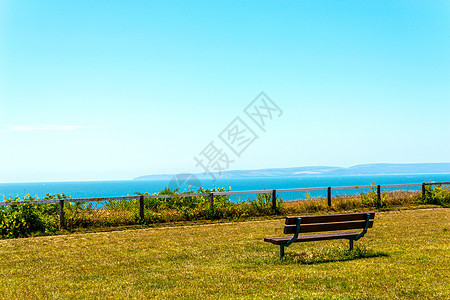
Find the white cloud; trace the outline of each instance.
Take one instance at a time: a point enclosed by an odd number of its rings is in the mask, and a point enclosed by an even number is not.
[[[10,130],[17,131],[41,131],[45,130],[50,131],[62,131],[75,130],[82,129],[95,128],[93,127],[88,126],[72,125],[44,125],[42,126],[12,126],[11,125]]]

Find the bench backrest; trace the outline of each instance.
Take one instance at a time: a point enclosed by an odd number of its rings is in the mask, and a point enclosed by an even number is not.
[[[344,214],[320,215],[292,217],[286,217],[284,232],[286,234],[294,234],[296,231],[296,223],[298,218],[301,218],[300,230],[299,233],[330,231],[360,229],[364,229],[366,224],[367,213],[348,213]],[[375,216],[375,212],[370,212],[370,219],[368,224],[368,228],[373,227],[373,220]]]

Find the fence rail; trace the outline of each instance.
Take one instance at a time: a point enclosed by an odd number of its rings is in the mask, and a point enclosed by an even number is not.
[[[377,188],[377,195],[378,199],[381,199],[381,188],[420,186],[422,187],[422,195],[425,196],[425,187],[428,185],[450,185],[450,182],[430,182],[426,183],[399,184],[377,185],[351,186],[323,187],[299,188],[284,189],[262,190],[233,191],[198,193],[163,195],[145,195],[135,196],[113,197],[88,198],[66,199],[35,200],[27,201],[8,201],[0,202],[0,206],[19,204],[42,204],[59,203],[60,225],[64,228],[64,203],[77,202],[99,202],[125,200],[139,200],[139,215],[141,219],[144,219],[144,199],[151,199],[181,197],[209,197],[210,210],[214,210],[214,196],[229,195],[258,194],[271,194],[272,202],[272,210],[276,213],[276,199],[277,193],[292,192],[305,192],[326,190],[328,206],[331,206],[332,194],[332,190],[341,190],[356,189],[373,188]]]

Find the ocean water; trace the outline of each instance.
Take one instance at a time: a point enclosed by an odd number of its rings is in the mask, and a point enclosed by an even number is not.
[[[372,175],[350,176],[324,176],[290,177],[252,178],[240,178],[211,180],[202,180],[196,183],[205,188],[223,187],[227,190],[238,191],[252,190],[321,187],[355,186],[368,185],[372,183],[381,184],[401,184],[431,182],[450,182],[450,174],[414,174],[406,175]],[[154,193],[161,191],[165,186],[174,187],[174,183],[167,180],[125,180],[121,181],[90,181],[23,183],[0,183],[0,194],[10,199],[18,196],[22,199],[28,194],[41,198],[47,194],[59,194],[63,193],[74,198],[84,198],[107,197],[124,196],[147,192]],[[284,200],[301,199],[305,197],[305,192],[279,193]],[[362,189],[350,189],[333,191],[333,195],[348,195],[361,193]],[[308,194],[312,197],[326,197],[326,191],[313,191]],[[244,200],[255,195],[232,196],[233,201]],[[189,188],[189,180],[180,185],[181,192]],[[404,188],[404,190],[419,190],[421,186]],[[393,188],[397,190],[401,188]]]

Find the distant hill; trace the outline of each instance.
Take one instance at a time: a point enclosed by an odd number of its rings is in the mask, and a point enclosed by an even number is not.
[[[378,164],[368,164],[356,165],[348,168],[324,166],[296,167],[290,168],[277,168],[250,170],[231,170],[222,172],[220,178],[238,178],[261,177],[291,177],[314,176],[335,176],[358,175],[384,175],[407,174],[427,174],[450,173],[450,163],[427,163],[405,164],[393,164],[382,163]],[[157,175],[145,175],[133,179],[135,180],[170,180],[176,174],[161,174]],[[194,175],[200,179],[205,178],[210,178],[208,174],[198,173]]]

